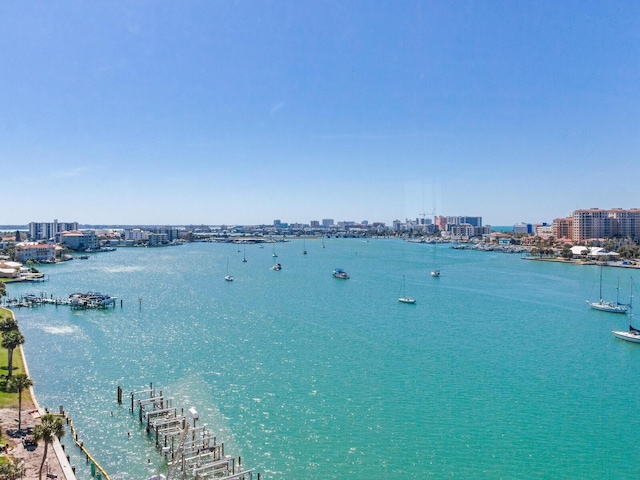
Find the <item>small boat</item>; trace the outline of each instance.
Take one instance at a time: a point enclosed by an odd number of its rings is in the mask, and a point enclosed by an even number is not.
[[[303,249],[302,254],[305,255],[307,254],[306,245],[304,238],[303,241]]]
[[[280,263],[277,263],[271,267],[271,270],[279,271],[282,268]]]
[[[413,298],[406,296],[405,289],[405,278],[403,275],[403,280],[401,288],[398,299],[399,302],[404,303],[410,304],[414,304],[417,302]]]
[[[629,308],[629,305],[619,303],[619,284],[617,288],[617,293],[616,302],[606,301],[603,299],[602,290],[602,274],[603,268],[601,265],[600,270],[600,291],[600,297],[599,295],[600,300],[596,302],[589,302],[587,299],[586,303],[593,309],[613,313],[626,313]]]
[[[246,263],[247,262],[246,257],[246,245],[243,245],[243,263]]]
[[[348,279],[350,278],[348,273],[341,268],[335,268],[332,275],[333,275],[334,278],[344,279]]]
[[[230,282],[234,280],[234,277],[229,274],[229,260],[227,257],[227,275],[224,277],[225,281],[229,281]]]
[[[275,251],[275,247],[274,246],[272,253],[272,257],[277,258],[278,256]]]
[[[433,268],[431,271],[431,276],[434,277],[439,277],[440,275],[440,270],[436,268],[436,258],[437,244],[438,243],[434,242],[433,262]]]
[[[632,291],[630,297],[630,303],[628,307],[629,313],[629,327],[628,331],[612,331],[612,334],[619,339],[635,343],[640,343],[640,330],[633,327],[632,322],[633,315],[632,308]],[[631,289],[632,285],[633,279],[631,279]]]

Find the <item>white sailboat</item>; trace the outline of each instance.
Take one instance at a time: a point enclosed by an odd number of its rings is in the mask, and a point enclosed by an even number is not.
[[[303,249],[302,254],[305,255],[307,254],[306,245],[305,239],[303,239]]]
[[[612,331],[612,334],[619,339],[635,343],[640,343],[640,330],[633,327],[632,322],[633,315],[632,308],[632,300],[633,296],[632,294],[633,280],[632,277],[630,281],[631,285],[631,289],[630,302],[628,307],[629,315],[629,327],[628,331]]]
[[[246,257],[246,245],[243,245],[243,263],[246,263],[247,262]]]
[[[403,280],[401,288],[398,299],[399,302],[404,303],[411,304],[415,304],[416,300],[411,297],[406,296],[405,287],[406,287],[405,282],[405,278],[403,274]]]
[[[601,265],[600,270],[599,291],[600,295],[599,296],[600,300],[596,302],[591,302],[587,301],[587,304],[593,309],[613,313],[626,313],[629,308],[629,305],[619,303],[619,284],[617,288],[616,287],[617,293],[616,298],[616,302],[606,301],[603,299],[602,288],[602,276],[603,268]]]
[[[235,279],[229,273],[229,260],[227,257],[227,275],[223,278],[227,281],[232,281]]]
[[[434,277],[439,277],[440,275],[440,271],[436,266],[436,256],[437,246],[437,242],[434,241],[434,245],[433,262],[433,267],[431,271],[431,276]]]

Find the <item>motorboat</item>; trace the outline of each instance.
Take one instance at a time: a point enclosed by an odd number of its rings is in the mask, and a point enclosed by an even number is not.
[[[348,273],[344,270],[341,268],[335,268],[333,272],[333,277],[341,279],[348,279],[350,278]]]

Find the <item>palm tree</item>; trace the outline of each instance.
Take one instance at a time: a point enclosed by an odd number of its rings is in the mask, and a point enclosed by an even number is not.
[[[11,378],[12,374],[12,367],[13,355],[14,349],[23,344],[24,344],[25,340],[24,336],[17,330],[15,330],[8,332],[2,332],[2,338],[1,345],[8,350],[8,377]]]
[[[13,392],[18,392],[18,430],[21,430],[21,418],[22,396],[22,392],[33,385],[32,381],[25,373],[20,373],[9,379],[7,386],[7,390]]]
[[[0,298],[3,298],[1,297],[6,296],[6,286],[4,282],[2,281],[0,281]]]
[[[9,316],[0,320],[0,332],[7,332],[18,329],[18,326],[17,322],[13,316]]]
[[[35,441],[44,440],[44,451],[42,460],[39,471],[39,480],[42,480],[42,471],[46,460],[49,443],[53,443],[54,437],[62,438],[65,433],[64,423],[61,417],[50,414],[45,414],[41,419],[41,423],[35,426],[34,431],[34,437]]]

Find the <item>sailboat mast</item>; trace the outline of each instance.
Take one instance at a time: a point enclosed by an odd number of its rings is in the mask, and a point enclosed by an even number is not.
[[[631,276],[630,281],[630,293],[629,312],[629,320],[630,330],[632,326],[633,308],[632,310],[633,290],[633,279]]]
[[[602,290],[602,272],[603,268],[601,265],[600,272],[600,280],[599,297],[602,302],[603,297]]]

